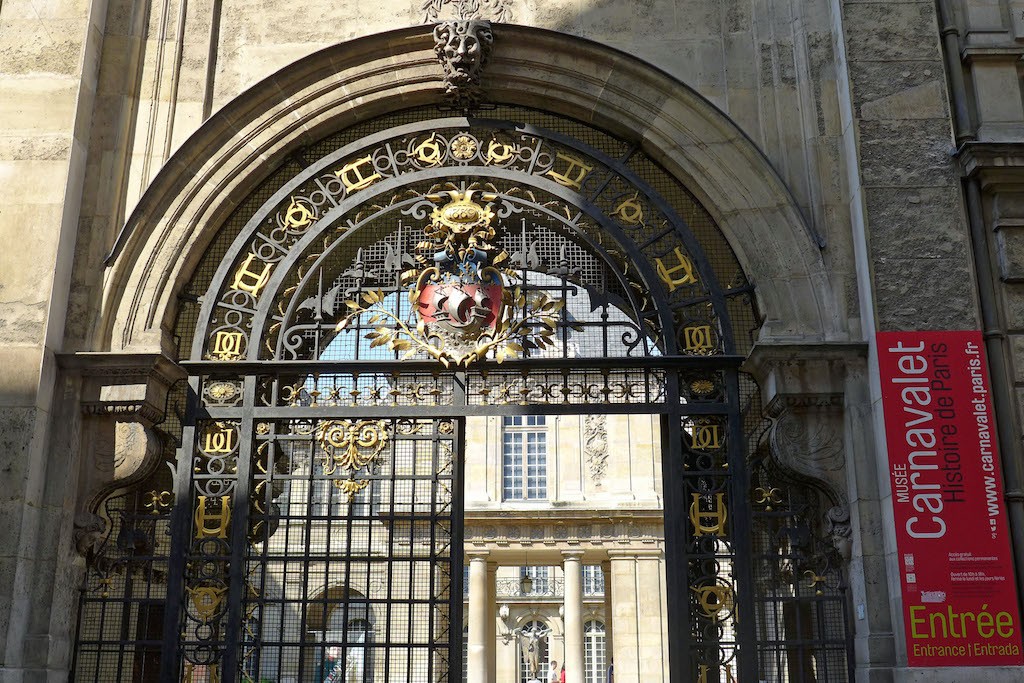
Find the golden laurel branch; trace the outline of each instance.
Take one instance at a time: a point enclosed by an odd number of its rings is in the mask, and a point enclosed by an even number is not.
[[[542,351],[554,346],[557,327],[564,302],[540,292],[527,296],[520,287],[511,290],[505,289],[502,295],[505,314],[492,331],[483,333],[466,348],[452,349],[443,337],[431,333],[427,323],[421,319],[413,327],[384,305],[385,295],[381,290],[364,292],[359,301],[346,301],[349,312],[336,326],[336,331],[342,331],[363,314],[369,314],[368,324],[376,327],[364,336],[370,341],[370,348],[385,346],[399,353],[403,352],[402,361],[422,352],[436,359],[446,368],[464,368],[486,357],[493,351],[495,360],[500,363],[533,350]],[[511,311],[518,311],[520,315],[512,317]]]

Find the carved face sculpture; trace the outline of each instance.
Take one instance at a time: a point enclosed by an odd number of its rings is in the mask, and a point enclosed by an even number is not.
[[[466,85],[478,82],[481,71],[486,61],[493,38],[489,22],[478,20],[444,22],[436,26],[434,31],[435,49],[444,67],[447,81],[452,85]]]

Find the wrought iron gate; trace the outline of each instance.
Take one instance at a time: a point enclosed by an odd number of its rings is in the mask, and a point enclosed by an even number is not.
[[[236,481],[225,480],[223,474],[236,468],[213,463],[230,456],[237,424],[214,419],[198,422],[198,455],[192,486],[197,493],[193,540],[186,559],[185,589],[189,596],[180,626],[186,681],[203,667],[218,667],[228,680],[294,679],[323,681],[334,672],[344,673],[343,680],[382,680],[441,681],[451,665],[450,622],[462,560],[451,551],[461,546],[456,420],[263,419],[255,424],[250,467],[238,466]],[[232,544],[228,530],[244,529],[245,543]],[[232,500],[248,501],[248,505],[232,505]]]
[[[274,176],[221,232],[196,274],[194,301],[184,298],[178,329],[190,383],[181,389],[181,448],[148,483],[153,516],[114,515],[115,537],[94,560],[83,594],[75,680],[258,681],[264,675],[321,681],[336,667],[362,681],[449,681],[461,670],[462,608],[462,415],[645,413],[661,415],[671,681],[757,681],[784,669],[790,681],[846,681],[847,630],[841,576],[835,563],[814,574],[819,618],[799,585],[812,556],[790,541],[800,511],[765,517],[755,498],[789,500],[782,485],[771,486],[747,447],[763,416],[740,369],[756,319],[749,285],[727,244],[698,202],[636,146],[574,122],[522,110],[507,111],[559,130],[507,119],[427,118],[423,111],[405,113],[312,146],[300,166]],[[121,628],[115,638],[103,623],[116,611]],[[129,576],[141,581],[148,597],[139,600]],[[125,528],[142,540],[121,547]]]

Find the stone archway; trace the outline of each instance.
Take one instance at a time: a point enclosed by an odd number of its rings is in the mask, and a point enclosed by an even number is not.
[[[166,336],[174,318],[176,297],[212,237],[211,227],[221,224],[232,207],[292,151],[342,126],[392,110],[441,101],[441,76],[429,27],[417,27],[359,39],[312,54],[253,87],[210,118],[174,155],[158,175],[127,222],[108,259],[103,311],[94,331],[95,348],[116,351],[159,351],[169,348]],[[494,26],[495,44],[482,84],[489,100],[547,109],[640,140],[643,150],[677,176],[709,209],[756,287],[759,309],[766,315],[760,338],[767,342],[826,341],[842,337],[835,298],[820,252],[787,188],[766,158],[729,118],[691,89],[641,61],[597,43],[544,30],[515,26]]]
[[[437,65],[427,48],[432,45],[420,28],[366,39],[315,54],[244,94],[199,130],[155,181],[127,225],[111,255],[104,314],[95,331],[97,345],[114,352],[167,352],[179,294],[230,209],[266,176],[266,172],[294,150],[349,122],[394,109],[439,102]],[[491,100],[511,105],[542,107],[626,135],[685,184],[709,208],[754,284],[758,303],[767,316],[761,329],[761,341],[828,340],[838,336],[838,322],[830,318],[833,296],[820,255],[787,191],[764,157],[723,114],[681,84],[631,58],[595,44],[519,27],[496,27],[499,42],[483,84]],[[570,73],[555,67],[571,54],[577,69]],[[348,51],[374,55],[373,59],[347,58]]]

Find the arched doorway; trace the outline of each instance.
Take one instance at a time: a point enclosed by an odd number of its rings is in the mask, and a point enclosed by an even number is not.
[[[326,664],[352,652],[361,676],[433,680],[462,669],[462,606],[462,477],[465,418],[492,415],[533,424],[550,415],[658,415],[662,429],[670,662],[675,677],[720,680],[765,669],[759,658],[789,658],[787,642],[799,631],[803,659],[790,673],[794,680],[816,680],[815,657],[846,656],[842,599],[802,596],[800,587],[839,589],[837,580],[794,563],[786,569],[785,591],[762,602],[763,570],[755,559],[785,553],[797,528],[772,520],[775,537],[755,533],[755,502],[770,511],[784,501],[780,487],[753,480],[746,443],[761,421],[737,370],[756,324],[750,286],[713,221],[683,188],[632,144],[581,124],[526,110],[506,109],[506,118],[470,119],[414,111],[381,121],[351,142],[328,139],[317,146],[327,153],[277,185],[271,196],[226,227],[194,276],[195,304],[184,304],[178,319],[182,364],[189,371],[177,461],[169,464],[178,503],[167,518],[166,605],[163,613],[161,677],[190,676],[195,680],[316,680]],[[326,627],[336,613],[369,608],[379,617],[342,617],[342,630]],[[109,597],[83,601],[83,623],[88,626]],[[91,640],[82,639],[77,672],[86,672]],[[770,630],[783,645],[758,647]],[[354,622],[373,627],[347,633]],[[341,587],[314,593],[314,584]]]
[[[327,606],[326,592],[312,592],[311,574],[359,592],[395,620],[373,623],[374,669],[386,676],[443,676],[461,669],[461,584],[463,427],[465,416],[656,414],[662,429],[664,525],[672,680],[750,678],[784,661],[792,680],[833,680],[814,659],[846,662],[845,608],[832,567],[813,572],[805,559],[791,560],[773,579],[787,587],[769,600],[759,565],[815,543],[794,524],[781,489],[752,469],[747,443],[762,419],[738,370],[759,321],[752,305],[754,291],[725,238],[698,201],[633,139],[566,118],[517,107],[497,107],[481,117],[438,116],[435,109],[403,110],[318,141],[290,159],[220,230],[192,274],[177,315],[178,352],[190,380],[181,389],[180,449],[151,489],[161,552],[147,556],[166,582],[147,580],[147,599],[165,605],[145,637],[108,639],[102,623],[111,604],[130,622],[141,600],[118,591],[84,597],[76,672],[80,680],[100,680],[104,652],[127,641],[161,651],[159,678],[259,680],[263,653],[279,649],[277,678],[307,679],[313,650],[356,645],[348,636],[310,638],[310,614]],[[265,633],[268,610],[293,611],[297,628]],[[299,591],[270,597],[264,586],[291,582]],[[106,586],[120,582],[117,570],[92,576]],[[757,531],[755,504],[768,513],[767,530]],[[808,659],[789,666],[792,642]],[[124,676],[123,659],[104,670]]]

